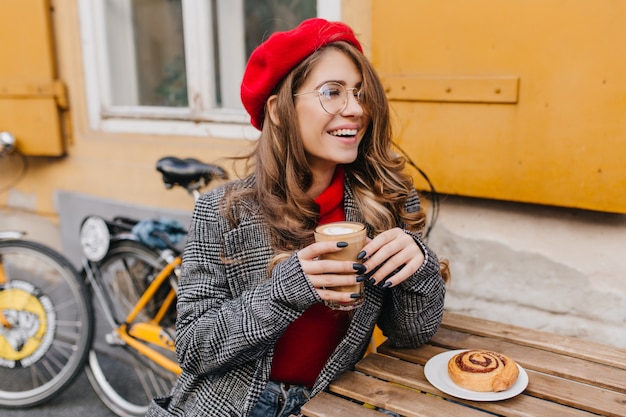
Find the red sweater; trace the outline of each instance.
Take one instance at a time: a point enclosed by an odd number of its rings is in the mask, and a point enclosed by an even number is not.
[[[288,327],[276,344],[270,379],[275,381],[312,387],[316,379],[326,362],[345,334],[350,322],[349,312],[332,310],[320,302],[310,307],[296,320]],[[343,167],[338,166],[330,186],[314,201],[320,206],[320,217],[319,224],[345,220],[345,216],[343,204],[343,194],[344,172]]]

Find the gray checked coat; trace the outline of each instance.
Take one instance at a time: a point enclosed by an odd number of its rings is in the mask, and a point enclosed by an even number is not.
[[[152,402],[147,416],[247,416],[266,385],[270,372],[275,343],[285,329],[309,307],[321,300],[302,270],[295,254],[274,268],[268,277],[268,263],[273,256],[270,246],[270,235],[253,200],[238,211],[238,224],[234,228],[220,213],[220,203],[226,188],[222,186],[202,196],[196,204],[189,231],[179,288],[177,328],[177,356],[183,371],[169,396]],[[312,396],[326,389],[331,382],[353,366],[364,354],[376,323],[396,347],[415,347],[424,343],[437,331],[442,317],[445,290],[436,256],[415,234],[411,234],[426,255],[425,263],[413,276],[398,286],[388,289],[366,286],[365,301],[355,312],[347,333],[325,365],[312,390]],[[363,221],[347,180],[344,199],[345,213],[347,221]],[[408,211],[419,210],[419,201],[415,193],[407,203]],[[230,186],[249,187],[254,184],[254,176],[236,182]]]

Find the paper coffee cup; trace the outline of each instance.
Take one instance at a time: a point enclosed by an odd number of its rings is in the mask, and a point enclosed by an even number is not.
[[[363,224],[356,222],[348,222],[344,221],[324,224],[317,227],[314,233],[316,242],[328,241],[337,242],[345,242],[349,245],[336,252],[324,254],[320,259],[325,259],[358,262],[357,257],[359,253],[365,245],[366,239],[366,229]],[[364,299],[364,283],[360,282],[353,285],[345,286],[329,287],[330,290],[361,294],[361,298],[355,300],[347,303],[331,302],[325,302],[330,308],[338,310],[351,310],[361,305]]]

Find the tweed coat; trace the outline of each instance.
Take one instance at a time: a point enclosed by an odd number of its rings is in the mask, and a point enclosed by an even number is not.
[[[228,187],[253,187],[256,178],[252,177],[232,182],[203,195],[196,204],[184,253],[181,278],[179,286],[176,348],[179,363],[183,371],[168,397],[154,399],[146,416],[247,416],[266,385],[270,373],[275,343],[286,328],[310,306],[322,301],[303,271],[295,254],[275,267],[270,276],[267,264],[274,255],[270,246],[270,234],[254,201],[248,201],[237,208],[237,225],[233,227],[220,210],[221,200]],[[330,383],[355,364],[365,352],[376,323],[395,346],[402,347],[415,347],[424,343],[436,332],[441,322],[445,290],[436,255],[414,234],[408,231],[425,253],[425,262],[416,273],[400,285],[386,289],[366,285],[364,304],[356,310],[346,334],[322,370],[312,389],[312,397],[327,388]],[[344,198],[346,221],[363,221],[354,200],[350,184],[346,178]],[[408,211],[419,210],[418,196],[414,192],[407,202]]]

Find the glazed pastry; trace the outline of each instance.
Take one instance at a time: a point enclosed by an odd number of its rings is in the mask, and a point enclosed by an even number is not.
[[[448,362],[448,373],[452,381],[459,386],[469,390],[481,392],[497,392],[506,390],[514,384],[518,377],[519,371],[515,362],[505,355],[495,352],[483,350],[468,350],[454,355]]]

